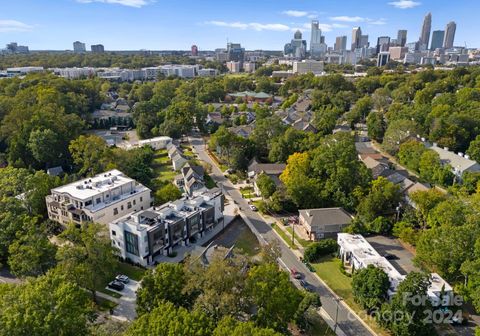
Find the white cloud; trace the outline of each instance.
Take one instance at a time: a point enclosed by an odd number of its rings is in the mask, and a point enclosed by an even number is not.
[[[281,13],[283,14],[294,17],[304,17],[310,14],[306,11],[290,10],[286,10]]]
[[[240,29],[244,30],[251,29],[249,30],[262,31],[266,30],[271,31],[288,31],[293,29],[287,25],[278,23],[271,23],[265,24],[253,22],[251,23],[236,22],[214,21],[207,21],[206,24],[210,25]]]
[[[13,20],[0,20],[0,31],[1,33],[8,32],[21,32],[30,31],[33,27],[29,25],[19,21]]]
[[[413,8],[422,4],[419,2],[408,0],[401,0],[397,1],[389,2],[388,4],[400,9],[408,9]]]
[[[330,20],[335,21],[341,22],[356,23],[365,23],[373,25],[382,25],[386,24],[386,19],[382,18],[378,19],[373,19],[364,17],[356,16],[337,16],[333,17],[330,17]],[[343,27],[337,27],[340,28],[345,28]]]
[[[366,18],[361,17],[357,16],[336,16],[334,17],[330,17],[330,20],[334,21],[347,22],[365,22]]]
[[[93,3],[95,2],[109,4],[116,4],[131,7],[140,8],[152,2],[153,1],[147,0],[77,0],[77,2],[84,3]]]
[[[319,27],[322,31],[323,32],[329,32],[335,29],[336,28],[348,28],[348,25],[335,23],[331,24],[327,23],[319,23]],[[302,31],[311,29],[311,24],[309,23],[305,23],[303,27]]]

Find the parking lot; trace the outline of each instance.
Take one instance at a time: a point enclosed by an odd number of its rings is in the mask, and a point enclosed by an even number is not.
[[[136,316],[136,292],[139,287],[139,282],[131,279],[130,278],[129,283],[125,284],[124,290],[118,291],[111,288],[106,288],[109,290],[117,293],[123,295],[115,301],[119,304],[113,309],[113,315],[121,319],[126,320],[132,321]]]
[[[419,268],[414,265],[412,259],[413,261],[414,256],[411,252],[404,248],[397,239],[383,236],[370,236],[366,238],[367,240],[378,253],[383,256],[383,255],[388,254],[394,256],[389,261],[403,276],[413,271],[419,271]]]

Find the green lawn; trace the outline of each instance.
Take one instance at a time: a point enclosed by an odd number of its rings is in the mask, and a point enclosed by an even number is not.
[[[311,243],[312,245],[312,241],[309,241],[298,237],[300,236],[297,235],[297,231],[295,231],[295,240],[301,244],[304,248],[308,247]],[[291,226],[285,226],[286,230],[290,233],[291,236],[293,234],[293,230]]]
[[[204,176],[205,183],[207,188],[210,189],[215,188],[217,186],[213,179],[212,179],[210,175],[206,174]]]
[[[116,292],[110,290],[104,287],[108,286],[105,284],[104,286],[100,286],[96,289],[97,291],[108,295],[115,298],[119,298],[123,296],[122,295]]]
[[[172,182],[174,178],[177,174],[173,169],[169,159],[168,154],[166,150],[158,150],[155,154],[152,165],[155,177],[154,180],[154,185],[157,189],[162,185],[168,182]]]
[[[244,188],[240,189],[240,193],[241,193],[243,198],[247,199],[251,198],[256,197],[256,196],[252,187],[246,187],[248,188]]]
[[[311,316],[310,320],[312,323],[312,325],[309,330],[306,331],[306,334],[310,336],[334,336],[335,334],[331,328],[330,330],[330,328],[320,315],[316,314]]]
[[[117,306],[117,304],[109,300],[98,297],[97,298],[97,308],[101,311],[109,311]]]
[[[242,250],[246,255],[252,256],[256,255],[259,253],[260,245],[257,238],[256,238],[255,234],[252,233],[248,227],[246,230],[245,230],[240,234],[235,242],[235,247]]]
[[[288,245],[289,247],[293,249],[297,249],[297,246],[293,244],[292,243],[291,237],[288,236],[283,230],[279,228],[277,224],[272,224],[272,228],[277,232]]]
[[[142,279],[146,272],[146,270],[142,268],[125,263],[121,262],[119,262],[115,273],[127,275],[130,278],[136,281],[140,281]]]

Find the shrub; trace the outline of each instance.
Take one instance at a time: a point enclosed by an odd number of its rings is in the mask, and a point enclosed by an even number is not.
[[[304,259],[309,262],[317,262],[320,257],[336,252],[337,248],[337,242],[333,239],[325,239],[318,242],[313,243],[306,248],[304,254]]]

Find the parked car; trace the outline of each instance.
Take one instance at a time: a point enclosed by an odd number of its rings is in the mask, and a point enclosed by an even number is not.
[[[112,281],[108,283],[108,288],[110,288],[119,291],[123,290],[125,286],[122,282],[115,280]]]
[[[311,292],[315,290],[314,289],[313,286],[308,283],[308,282],[304,280],[300,280],[299,282],[302,287],[306,290]]]
[[[258,211],[257,207],[255,205],[251,205],[251,203],[249,206],[252,211]]]
[[[123,283],[129,283],[129,277],[125,275],[121,274],[119,275],[117,275],[115,279],[116,280]]]
[[[293,278],[298,279],[302,279],[302,274],[295,269],[293,267],[290,271]]]
[[[388,260],[394,260],[398,259],[397,256],[394,255],[389,253],[384,253],[383,256],[385,258]]]

